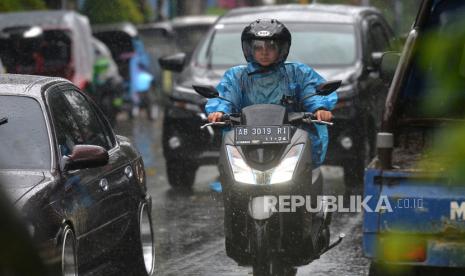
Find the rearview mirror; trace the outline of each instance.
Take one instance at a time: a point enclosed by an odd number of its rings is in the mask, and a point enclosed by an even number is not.
[[[219,95],[218,91],[213,86],[205,85],[192,85],[193,89],[199,94],[206,98],[217,98]]]
[[[318,86],[317,85],[316,92],[317,94],[325,96],[330,94],[336,90],[341,86],[342,81],[340,80],[333,80],[335,81],[330,81],[323,83]]]
[[[162,68],[166,70],[177,72],[181,72],[183,70],[186,59],[186,54],[184,53],[179,53],[165,57],[159,58],[159,63]]]
[[[106,165],[108,163],[109,157],[108,153],[103,147],[92,145],[75,145],[73,149],[71,155],[63,156],[63,166],[64,170],[72,170],[98,167]]]
[[[393,77],[398,64],[400,59],[400,53],[396,52],[387,52],[385,53],[384,53],[381,59],[380,72],[380,76],[383,81],[387,83],[390,83]]]

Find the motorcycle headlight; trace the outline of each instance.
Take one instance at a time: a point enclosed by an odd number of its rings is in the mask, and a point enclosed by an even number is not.
[[[286,182],[291,180],[293,176],[296,167],[302,151],[304,146],[303,144],[299,144],[292,147],[280,163],[273,171],[271,175],[270,184],[276,184]]]
[[[248,166],[242,157],[237,148],[233,146],[227,145],[226,147],[228,158],[232,168],[234,179],[239,182],[250,184],[257,184],[254,173],[253,174],[253,169]]]
[[[255,170],[249,167],[236,147],[227,145],[226,149],[229,161],[231,165],[235,181],[248,184],[256,184],[260,185],[269,184],[277,184],[286,182],[291,180],[304,146],[303,143],[292,147],[276,168],[266,171],[261,171]]]

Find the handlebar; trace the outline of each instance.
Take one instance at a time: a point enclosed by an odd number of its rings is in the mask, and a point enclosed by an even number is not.
[[[201,126],[200,128],[203,129],[209,126],[212,126],[219,125],[223,126],[229,124],[226,122],[210,122],[212,123],[208,123]]]
[[[335,125],[334,124],[333,122],[322,121],[308,118],[306,118],[301,120],[305,123],[311,124],[309,123],[312,123],[323,124],[331,126]]]
[[[314,114],[309,112],[296,112],[294,113],[289,113],[288,119],[290,123],[299,121],[308,124],[314,123],[319,124],[323,124],[331,126],[335,125],[333,124],[335,123],[331,122],[317,120]],[[230,114],[224,114],[222,118],[222,120],[224,121],[207,123],[201,126],[200,128],[203,129],[210,126],[221,126],[230,125],[234,123],[239,123],[240,125],[240,114],[236,113],[232,113]]]

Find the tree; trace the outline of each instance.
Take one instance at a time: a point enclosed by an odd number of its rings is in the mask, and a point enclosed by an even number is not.
[[[82,12],[89,17],[90,21],[94,24],[107,23],[112,23],[125,21],[129,21],[135,23],[142,23],[144,20],[144,16],[138,8],[136,2],[132,0],[115,0],[111,1],[105,0],[86,0],[83,7]]]
[[[17,11],[24,10],[32,10],[43,9],[47,8],[43,0],[1,0],[0,3],[0,11],[3,12]]]

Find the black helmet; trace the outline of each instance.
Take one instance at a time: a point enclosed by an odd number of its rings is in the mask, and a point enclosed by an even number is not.
[[[289,53],[291,42],[291,35],[289,31],[284,24],[279,21],[275,19],[257,19],[244,28],[241,36],[242,48],[245,58],[249,62],[255,61],[253,54],[254,44],[258,41],[268,40],[277,47],[279,54],[278,60],[274,63],[279,63],[285,61]]]

